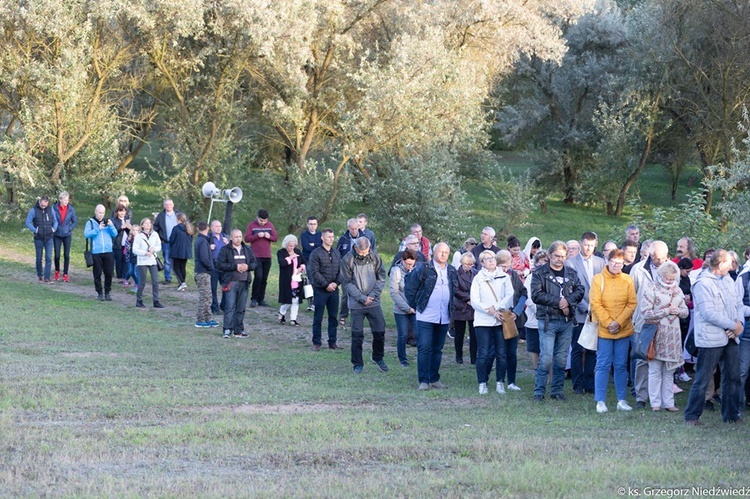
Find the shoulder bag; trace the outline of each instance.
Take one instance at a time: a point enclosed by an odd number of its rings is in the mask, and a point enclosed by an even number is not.
[[[578,339],[579,346],[580,345],[587,350],[596,351],[598,347],[598,333],[599,325],[598,321],[594,321],[591,311],[590,304],[590,295],[589,297],[589,306],[586,317],[585,322]],[[601,291],[603,294],[604,280],[602,277]]]
[[[84,253],[84,257],[87,268],[93,267],[94,263],[94,262],[92,253],[89,248],[89,238],[85,238],[86,243],[86,247]],[[91,221],[92,219],[88,220]]]
[[[509,340],[514,338],[518,336],[518,331],[514,320],[512,316],[512,311],[507,309],[503,309],[498,311],[501,315],[502,319],[502,324],[503,336],[505,340]],[[490,289],[495,299],[495,303],[499,301],[494,290],[494,289],[489,281],[485,281]]]

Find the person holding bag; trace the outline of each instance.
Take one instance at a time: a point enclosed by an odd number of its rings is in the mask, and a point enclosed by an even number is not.
[[[493,362],[496,361],[496,391],[501,394],[505,394],[505,388],[501,376],[505,373],[506,363],[505,340],[503,336],[503,318],[502,311],[510,308],[513,303],[514,289],[509,275],[497,265],[496,255],[493,251],[485,250],[480,253],[479,260],[482,267],[473,280],[471,285],[470,298],[471,305],[474,309],[474,323],[477,340],[477,356],[476,369],[480,396],[488,393],[487,385]]]
[[[628,354],[630,339],[634,332],[632,318],[637,305],[636,293],[632,278],[621,271],[624,264],[624,251],[617,249],[610,251],[606,267],[593,278],[590,290],[590,304],[592,312],[599,325],[599,335],[595,376],[595,391],[596,409],[598,413],[608,412],[605,402],[611,368],[614,363],[614,378],[618,402],[616,410],[631,411],[632,407],[626,403]]]
[[[151,218],[144,218],[141,222],[141,233],[134,238],[133,247],[133,252],[137,257],[137,264],[139,276],[136,307],[141,308],[145,307],[142,299],[146,281],[147,272],[151,273],[152,292],[153,304],[154,308],[164,308],[159,299],[159,289],[157,259],[156,255],[161,249],[161,240],[158,234],[153,229]]]
[[[678,285],[680,272],[675,262],[667,261],[658,267],[656,272],[657,278],[654,282],[650,282],[640,305],[645,322],[658,324],[653,342],[654,356],[648,359],[649,373],[649,398],[653,411],[665,410],[676,413],[679,409],[674,406],[673,378],[675,370],[683,364],[680,318],[687,318],[689,313],[683,293]]]
[[[298,314],[299,306],[302,296],[302,274],[306,269],[301,251],[297,246],[298,241],[295,235],[290,234],[285,236],[282,242],[282,248],[278,250],[277,257],[279,268],[279,302],[281,305],[279,311],[279,324],[285,324],[287,311],[290,311],[290,324],[293,326],[298,326],[297,318]]]

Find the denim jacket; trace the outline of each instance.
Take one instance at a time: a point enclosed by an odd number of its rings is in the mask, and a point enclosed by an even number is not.
[[[412,271],[406,277],[404,291],[408,304],[418,312],[422,313],[425,309],[428,303],[433,290],[437,281],[438,275],[435,269],[433,259],[425,263],[418,263]],[[446,263],[450,292],[449,316],[453,317],[454,309],[454,301],[453,299],[458,286],[457,270],[451,265]]]

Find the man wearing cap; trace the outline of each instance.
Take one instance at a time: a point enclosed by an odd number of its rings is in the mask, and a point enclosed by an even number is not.
[[[53,237],[58,225],[58,221],[53,210],[49,204],[49,197],[44,194],[30,210],[26,219],[25,225],[34,235],[34,242],[36,254],[36,268],[38,280],[47,284],[51,284],[51,272],[53,241]],[[42,254],[44,251],[44,266],[42,266]]]

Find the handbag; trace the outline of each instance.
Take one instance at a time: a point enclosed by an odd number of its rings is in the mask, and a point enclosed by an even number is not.
[[[654,338],[658,324],[644,324],[640,332],[635,333],[632,338],[633,338],[631,352],[631,358],[633,359],[648,360],[647,352],[649,345]]]
[[[155,259],[156,261],[157,271],[160,272],[164,270],[164,265],[162,259],[158,256],[156,256]]]
[[[647,360],[651,361],[652,359],[653,361],[656,357],[656,348],[655,343],[656,337],[654,334],[654,337],[648,346],[646,356],[647,354]]]
[[[599,325],[598,321],[594,321],[590,308],[590,304],[587,312],[586,319],[578,339],[578,344],[587,350],[596,351],[598,347],[598,333]],[[602,278],[601,290],[603,293],[604,281]]]
[[[518,331],[515,323],[512,316],[512,311],[507,309],[503,309],[499,311],[501,315],[502,319],[502,323],[503,336],[505,340],[509,340],[514,338],[518,336]],[[496,302],[498,301],[496,294],[489,281],[485,281],[490,289]]]
[[[312,286],[306,278],[302,280],[304,299],[313,298],[314,294],[313,288]]]

